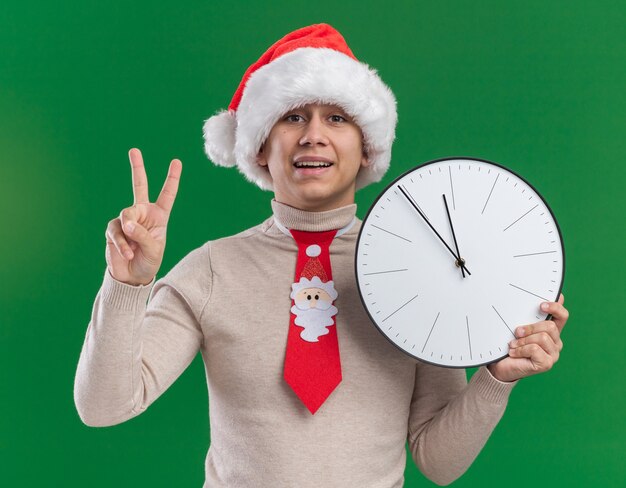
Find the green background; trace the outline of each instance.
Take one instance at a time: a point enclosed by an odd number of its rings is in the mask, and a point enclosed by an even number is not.
[[[236,170],[214,167],[203,154],[201,131],[203,120],[227,105],[246,67],[268,46],[290,30],[316,22],[329,22],[343,33],[358,58],[377,68],[398,98],[399,121],[392,165],[385,179],[357,194],[360,218],[387,183],[416,164],[440,157],[464,155],[488,159],[508,166],[533,183],[551,205],[563,232],[567,261],[564,292],[571,317],[563,334],[565,347],[559,362],[551,372],[523,380],[513,391],[507,412],[480,456],[455,486],[624,486],[626,449],[623,327],[624,157],[626,146],[626,7],[624,2],[596,1],[371,2],[340,1],[211,2],[207,1],[115,2],[7,1],[0,6],[0,388],[0,483],[4,486],[201,486],[209,433],[205,379],[200,357],[146,413],[124,424],[100,430],[83,426],[74,408],[72,392],[75,370],[92,306],[104,272],[104,232],[108,221],[132,203],[129,147],[141,148],[155,199],[172,158],[181,158],[184,170],[170,225],[165,259],[159,277],[201,243],[253,226],[268,216],[270,194],[247,184]],[[408,460],[405,486],[432,486]]]

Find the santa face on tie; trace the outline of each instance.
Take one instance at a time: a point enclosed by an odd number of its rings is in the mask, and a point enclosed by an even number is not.
[[[334,325],[334,317],[338,311],[336,307],[332,304],[338,295],[334,287],[333,281],[323,282],[319,276],[313,276],[311,280],[303,276],[298,283],[292,284],[292,291],[290,297],[295,301],[290,311],[296,316],[294,324],[304,328],[300,335],[303,340],[310,342],[317,342],[319,337],[329,333],[328,326]]]

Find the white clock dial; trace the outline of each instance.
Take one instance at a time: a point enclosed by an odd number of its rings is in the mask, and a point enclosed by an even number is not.
[[[472,367],[492,362],[508,355],[508,344],[516,327],[547,319],[538,307],[542,301],[556,301],[561,290],[564,273],[564,253],[559,227],[548,205],[530,184],[510,170],[491,162],[468,158],[453,158],[429,162],[402,175],[387,187],[374,203],[363,222],[358,239],[355,264],[357,281],[362,301],[373,322],[392,343],[415,358],[438,365],[452,367]]]

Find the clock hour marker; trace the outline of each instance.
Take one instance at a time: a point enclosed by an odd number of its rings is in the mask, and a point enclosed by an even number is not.
[[[408,242],[412,242],[412,241],[408,239],[398,235],[392,232],[382,228],[376,225],[372,224],[371,225],[371,226],[387,233],[404,240]]]
[[[511,333],[514,338],[515,336],[513,332],[508,325],[501,315],[493,305],[491,306],[507,328]]]
[[[426,346],[434,328],[437,321],[440,315],[440,313],[439,311],[434,321],[427,338],[425,342],[421,352],[423,353]]]
[[[376,272],[366,273],[362,274],[365,276],[368,275],[372,275],[381,274],[399,272],[406,271],[409,269],[400,269],[396,270],[391,270]]]
[[[541,252],[533,253],[518,255],[513,256],[514,258],[521,257],[537,255],[553,253],[557,252],[555,251],[547,251],[545,252]]]
[[[503,228],[503,232],[510,228],[512,226],[535,209],[536,207],[537,209],[538,204],[537,204],[517,219],[504,229]]]
[[[417,293],[415,296],[410,299],[393,312],[382,320],[383,323],[385,321],[392,316],[401,309],[416,298],[418,297]]]
[[[509,283],[509,285],[520,290],[537,297],[542,299],[546,301],[551,301],[546,298],[531,292],[515,285]]]
[[[493,191],[500,175],[499,172],[496,178],[489,194],[486,202],[481,213],[481,215],[484,213],[485,209]],[[480,170],[480,167],[479,168]]]
[[[473,359],[471,346],[471,342],[469,325],[468,316],[466,316],[467,331],[469,348],[470,354],[470,360],[472,360]]]
[[[453,202],[453,209],[455,209],[455,199],[453,185],[451,171],[451,166],[448,166],[449,170],[449,174],[451,191]]]

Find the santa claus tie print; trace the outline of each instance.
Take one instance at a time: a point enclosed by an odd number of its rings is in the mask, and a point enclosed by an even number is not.
[[[318,338],[329,333],[328,327],[334,325],[334,317],[339,310],[332,304],[338,295],[332,280],[328,280],[325,272],[318,258],[321,252],[320,245],[314,244],[306,247],[306,255],[310,258],[305,265],[302,275],[297,283],[292,283],[292,291],[290,296],[294,301],[291,311],[296,317],[294,323],[305,329],[299,334],[302,339],[309,342],[318,342]]]

